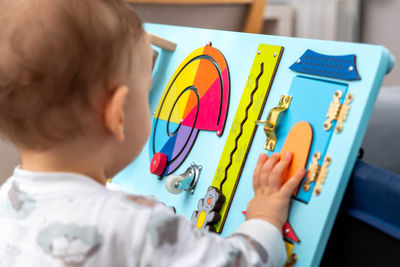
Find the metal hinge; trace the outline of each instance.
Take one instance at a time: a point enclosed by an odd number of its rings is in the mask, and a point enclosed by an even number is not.
[[[322,186],[325,182],[329,169],[328,168],[331,163],[332,159],[330,156],[325,156],[324,160],[321,166],[318,163],[321,158],[321,153],[319,152],[315,152],[312,158],[312,162],[309,167],[306,174],[306,180],[303,185],[304,192],[309,190],[311,186],[311,182],[314,182],[315,184],[313,192],[315,196],[320,194],[322,190]]]
[[[346,121],[350,109],[350,105],[353,100],[354,96],[352,93],[347,94],[345,98],[345,100],[343,104],[340,103],[340,99],[341,99],[343,95],[343,91],[337,90],[339,91],[336,91],[333,97],[333,102],[330,104],[328,112],[326,116],[327,118],[325,122],[324,123],[324,130],[328,131],[329,130],[330,130],[332,126],[332,123],[335,119],[337,122],[335,128],[335,133],[340,133],[343,129],[343,125],[344,121]]]

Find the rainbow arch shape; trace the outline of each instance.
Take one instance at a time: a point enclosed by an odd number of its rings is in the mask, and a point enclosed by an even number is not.
[[[170,79],[165,89],[153,116],[153,127],[149,145],[149,149],[151,172],[161,177],[168,175],[176,170],[183,162],[192,149],[198,134],[200,130],[215,131],[218,137],[223,134],[226,121],[229,104],[230,90],[230,78],[229,69],[225,58],[221,52],[209,43],[206,46],[196,49],[185,58],[178,67]],[[165,159],[160,163],[160,154]]]

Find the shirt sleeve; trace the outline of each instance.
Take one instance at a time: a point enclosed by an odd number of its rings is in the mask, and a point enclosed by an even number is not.
[[[283,266],[286,257],[286,253],[281,233],[276,227],[265,221],[261,220],[249,220],[242,224],[231,236],[224,238],[217,234],[199,230],[194,226],[183,216],[175,215],[163,206],[159,205],[154,208],[147,224],[144,243],[140,257],[140,266],[208,266],[250,266]]]

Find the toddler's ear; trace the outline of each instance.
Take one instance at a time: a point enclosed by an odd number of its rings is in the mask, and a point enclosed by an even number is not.
[[[123,85],[117,88],[111,95],[107,100],[105,110],[105,115],[104,117],[105,121],[105,125],[120,142],[124,141],[125,137],[124,132],[124,104],[126,100],[128,93],[128,88]]]

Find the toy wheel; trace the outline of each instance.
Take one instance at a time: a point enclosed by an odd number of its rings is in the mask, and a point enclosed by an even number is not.
[[[168,192],[174,194],[179,194],[185,190],[182,189],[178,189],[177,186],[178,185],[180,181],[184,180],[185,179],[181,176],[172,174],[173,175],[169,175],[165,181],[165,187]]]

